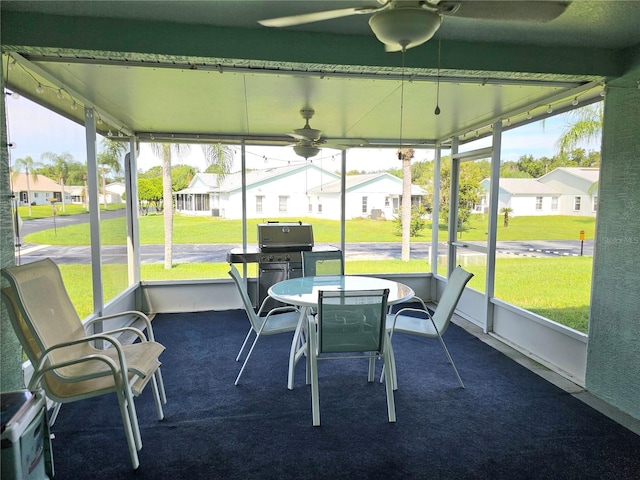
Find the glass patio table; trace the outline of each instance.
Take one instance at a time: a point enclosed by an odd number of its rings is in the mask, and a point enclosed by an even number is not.
[[[293,278],[275,284],[268,289],[268,294],[275,300],[291,305],[300,307],[300,319],[295,331],[290,352],[288,378],[288,389],[293,390],[295,365],[306,352],[307,344],[305,337],[305,320],[311,309],[318,306],[318,291],[364,290],[389,289],[387,304],[392,305],[410,300],[416,293],[407,285],[391,280],[373,277],[344,275],[346,276],[322,276]],[[310,370],[307,369],[307,377]]]

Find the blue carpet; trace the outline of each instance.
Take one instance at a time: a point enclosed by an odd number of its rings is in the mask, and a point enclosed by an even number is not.
[[[64,405],[54,428],[53,452],[57,478],[62,479],[350,479],[640,479],[640,437],[626,429],[496,351],[453,324],[444,337],[467,388],[461,390],[438,342],[399,334],[394,336],[399,388],[395,395],[398,423],[388,424],[384,384],[366,382],[366,360],[320,362],[321,427],[312,427],[310,388],[304,385],[304,362],[298,363],[295,390],[286,389],[287,360],[292,333],[265,337],[259,342],[238,387],[233,384],[240,366],[234,360],[249,324],[243,311],[158,315],[153,322],[157,339],[167,347],[161,358],[168,400],[163,421],[157,421],[150,389],[136,400],[143,441],[138,471],[132,471],[115,395]]]

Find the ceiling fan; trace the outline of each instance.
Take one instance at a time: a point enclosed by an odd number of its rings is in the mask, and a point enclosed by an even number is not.
[[[439,28],[442,22],[443,16],[452,16],[489,20],[517,21],[545,23],[556,18],[564,12],[571,1],[524,1],[502,0],[423,0],[419,1],[399,0],[376,0],[379,5],[347,8],[261,20],[259,24],[269,27],[286,27],[362,14],[370,15],[369,24],[374,34],[385,46],[387,51],[402,51],[419,45],[429,40]]]
[[[293,147],[296,154],[307,159],[313,157],[318,154],[321,148],[329,148],[343,150],[350,147],[368,145],[368,140],[362,139],[334,138],[323,138],[321,130],[311,128],[309,121],[313,116],[315,112],[312,108],[304,108],[300,110],[301,117],[305,120],[305,125],[287,134],[297,140]]]

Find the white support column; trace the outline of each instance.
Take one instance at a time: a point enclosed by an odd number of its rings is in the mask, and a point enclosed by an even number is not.
[[[247,208],[246,185],[246,147],[245,140],[242,140],[241,145],[241,182],[242,188],[241,192],[242,208],[242,245],[243,251],[246,251],[247,245]],[[248,287],[247,270],[247,263],[243,261],[243,269],[242,276],[245,280],[245,286]]]
[[[136,141],[135,137],[130,137],[129,146],[129,152],[125,156],[124,166],[125,170],[126,198],[127,242],[127,250],[128,272],[129,285],[138,285],[141,279],[140,264],[140,247],[138,213],[137,164],[137,158]]]
[[[87,155],[87,176],[89,208],[91,251],[93,294],[93,312],[101,316],[104,302],[103,297],[102,280],[101,257],[100,222],[99,199],[99,187],[97,161],[97,139],[94,109],[85,107],[85,128]]]
[[[432,201],[432,210],[431,217],[432,221],[431,250],[430,262],[431,264],[431,274],[437,274],[438,248],[439,221],[440,199],[439,195],[440,191],[441,178],[440,174],[441,168],[441,144],[437,143],[435,151]]]
[[[448,222],[448,265],[447,278],[456,267],[456,262],[457,248],[454,243],[456,242],[457,238],[458,199],[459,193],[459,183],[460,159],[456,158],[459,146],[459,140],[457,136],[452,139],[451,156],[450,183],[450,196]]]
[[[345,252],[346,236],[346,171],[346,150],[343,150],[341,157],[341,166],[342,170],[341,175],[341,191],[340,195],[341,213],[341,249],[343,253],[343,257],[347,253]]]
[[[485,333],[493,331],[493,312],[494,308],[491,300],[494,296],[495,282],[496,254],[497,237],[498,203],[500,173],[501,149],[502,123],[499,121],[493,124],[493,139],[492,137],[493,149],[491,159],[491,166],[490,189],[489,195],[490,203],[489,208],[487,254],[485,295],[486,309],[486,319],[484,329]]]

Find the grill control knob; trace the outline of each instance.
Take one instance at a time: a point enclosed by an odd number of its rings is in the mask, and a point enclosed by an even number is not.
[[[285,261],[289,261],[291,260],[291,256],[287,254],[286,256],[285,254]]]
[[[273,255],[269,255],[268,259],[269,261],[273,261],[274,260],[274,256]]]

